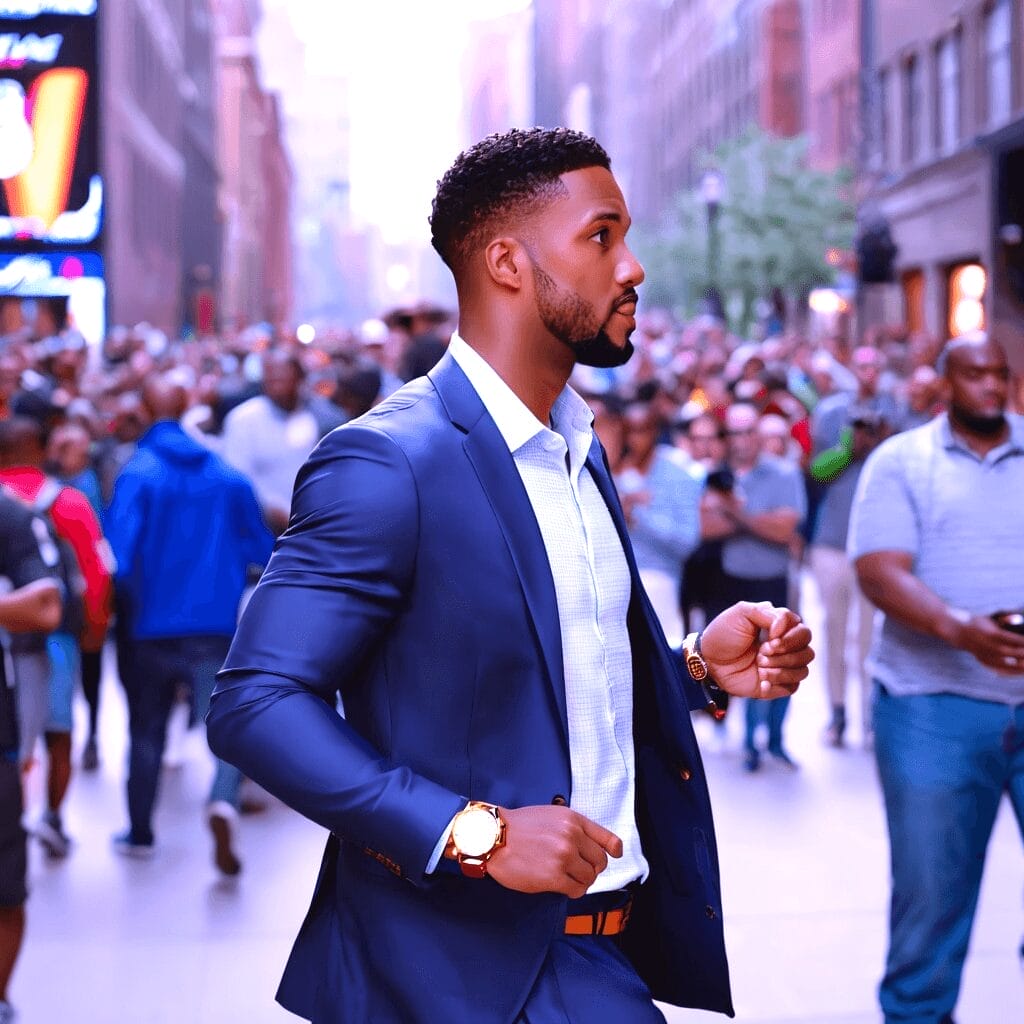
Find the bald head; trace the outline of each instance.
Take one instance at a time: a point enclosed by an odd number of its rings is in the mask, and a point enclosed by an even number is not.
[[[1008,429],[1005,413],[1009,388],[1009,368],[1005,352],[999,344],[981,332],[952,339],[944,348],[939,363],[943,388],[948,400],[950,419],[960,431],[976,438],[998,442]]]
[[[179,420],[189,406],[187,392],[181,384],[165,375],[158,375],[148,378],[143,386],[141,395],[143,404],[154,422],[161,420]]]
[[[944,345],[937,362],[937,370],[940,375],[948,380],[952,365],[961,367],[965,364],[980,359],[990,362],[1006,364],[1006,355],[999,343],[990,338],[985,332],[975,331],[952,338]]]

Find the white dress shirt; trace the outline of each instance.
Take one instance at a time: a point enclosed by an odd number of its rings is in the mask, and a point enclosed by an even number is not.
[[[627,563],[613,520],[585,463],[593,440],[592,413],[580,396],[567,385],[553,404],[550,429],[541,423],[483,358],[456,334],[448,349],[473,386],[509,448],[535,514],[552,572],[560,620],[572,781],[570,807],[621,837],[625,851],[620,859],[613,859],[588,891],[600,892],[618,889],[647,874],[634,812],[635,785],[631,648],[626,622],[632,586]]]

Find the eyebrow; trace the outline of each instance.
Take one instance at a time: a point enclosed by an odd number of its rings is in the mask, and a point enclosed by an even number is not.
[[[609,221],[617,223],[624,223],[628,226],[632,223],[631,219],[623,215],[620,211],[613,209],[599,209],[586,217],[585,225],[589,225],[601,221]]]

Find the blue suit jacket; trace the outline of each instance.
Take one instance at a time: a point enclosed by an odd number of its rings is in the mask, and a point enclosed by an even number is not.
[[[409,384],[366,416],[327,435],[298,476],[291,519],[241,621],[209,710],[209,738],[213,750],[331,833],[315,893],[277,996],[287,1008],[320,1024],[509,1024],[525,1000],[554,936],[563,929],[566,899],[556,894],[525,895],[489,880],[466,880],[446,861],[429,877],[423,871],[451,817],[471,798],[516,808],[572,797],[560,632],[554,587],[539,528],[509,450],[464,373],[448,355],[429,375]],[[651,872],[636,901],[625,950],[657,999],[732,1013],[722,928],[717,857],[707,788],[688,712],[705,701],[667,646],[640,584],[620,508],[600,447],[595,441],[587,464],[616,522],[634,582],[628,623],[633,651],[638,824]],[[334,709],[340,691],[346,717]]]

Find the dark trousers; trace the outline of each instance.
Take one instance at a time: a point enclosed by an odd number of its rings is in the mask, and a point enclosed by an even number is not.
[[[83,694],[87,703],[89,724],[88,735],[90,739],[94,739],[97,732],[101,675],[101,667],[102,651],[81,651],[81,679]]]
[[[127,802],[133,842],[153,843],[152,818],[157,795],[168,720],[176,694],[181,687],[190,688],[194,703],[208,700],[213,676],[223,664],[230,642],[230,637],[210,636],[135,640],[119,648],[119,659],[129,712],[130,749],[127,788]]]
[[[766,724],[768,729],[768,750],[775,752],[783,750],[783,723],[788,710],[790,700],[788,696],[769,700],[747,700],[745,710],[745,748],[749,751],[755,750],[755,735],[759,725]],[[777,606],[786,606],[788,595],[788,580],[786,576],[766,579],[748,579],[732,576],[726,576],[729,604],[742,600],[755,602],[768,601]]]
[[[606,1021],[627,1024],[665,1024],[665,1018],[654,1004],[649,990],[611,937],[593,936],[561,936],[553,942],[540,974],[515,1024],[595,1024]]]

